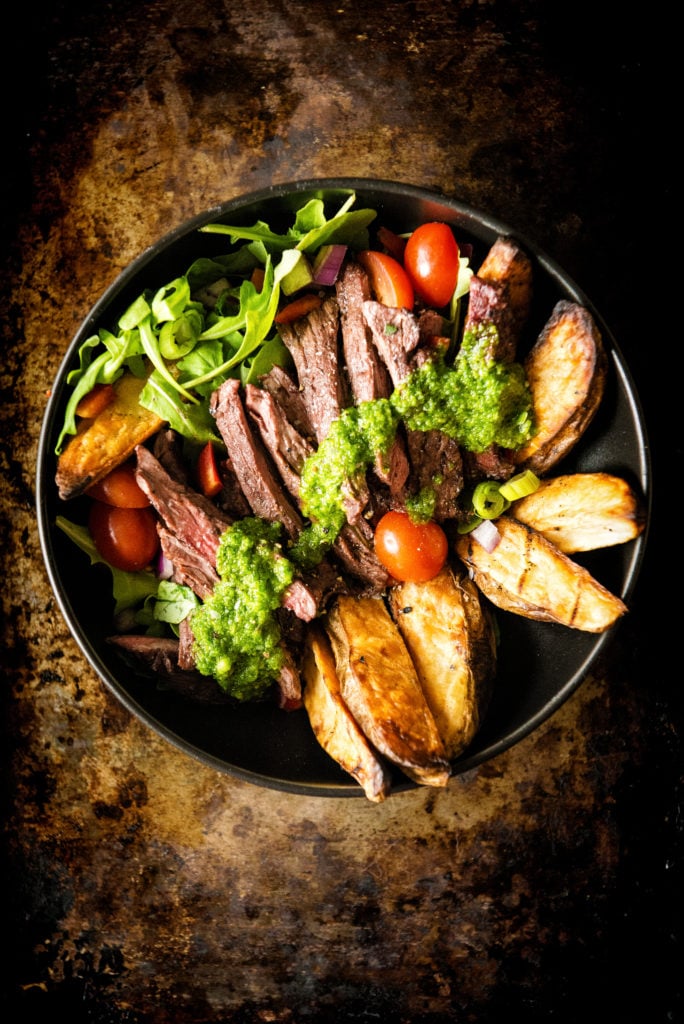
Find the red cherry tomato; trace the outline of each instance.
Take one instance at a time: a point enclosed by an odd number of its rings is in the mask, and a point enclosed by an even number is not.
[[[223,487],[223,483],[220,472],[214,446],[210,440],[204,446],[199,456],[197,467],[197,476],[200,488],[203,494],[209,498],[219,494]]]
[[[118,569],[130,572],[142,570],[150,564],[157,553],[159,545],[155,514],[151,508],[120,508],[94,500],[90,511],[88,525],[94,543],[100,555],[111,565]]]
[[[135,466],[131,461],[117,467],[101,480],[87,489],[87,494],[94,499],[106,504],[122,508],[144,508],[150,505],[149,499],[137,483],[135,476]]]
[[[388,254],[373,250],[365,250],[358,253],[358,260],[366,270],[369,276],[372,291],[377,301],[389,307],[413,309],[414,301],[414,290],[408,275],[405,269],[398,260]]]
[[[414,522],[405,511],[390,511],[381,518],[375,530],[375,550],[379,560],[395,579],[406,582],[423,582],[433,578],[444,566],[448,552],[448,542],[443,529],[433,520],[423,523]]]
[[[451,229],[447,224],[440,222],[429,222],[418,227],[408,239],[404,255],[404,265],[417,295],[428,305],[437,308],[441,308],[449,303],[456,286],[459,269],[459,248]]]

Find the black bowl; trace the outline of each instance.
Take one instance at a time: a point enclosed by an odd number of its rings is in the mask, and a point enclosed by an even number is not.
[[[312,734],[305,711],[284,712],[271,705],[207,706],[158,688],[153,679],[132,669],[105,639],[111,630],[112,606],[108,573],[99,576],[54,523],[59,514],[71,517],[71,507],[59,500],[54,480],[56,465],[54,450],[67,398],[66,374],[77,365],[78,347],[101,326],[111,326],[144,288],[157,289],[183,272],[197,256],[225,251],[225,238],[198,232],[202,225],[217,221],[250,224],[261,218],[274,228],[291,222],[290,213],[313,195],[332,202],[331,209],[337,208],[352,189],[358,197],[354,208],[371,207],[378,211],[377,223],[403,233],[430,219],[452,224],[459,242],[473,244],[472,266],[476,268],[498,235],[513,235],[534,260],[536,293],[528,337],[535,338],[559,298],[580,302],[590,310],[601,330],[610,360],[609,380],[602,406],[586,434],[562,465],[563,472],[604,470],[625,477],[649,506],[651,462],[639,400],[625,361],[606,324],[579,288],[556,264],[509,225],[447,197],[401,183],[360,179],[313,179],[273,187],[233,199],[190,220],[142,253],[117,279],[91,310],[69,347],[53,387],[40,438],[37,471],[37,500],[40,540],[49,577],[64,618],[89,664],[125,707],[171,743],[202,762],[247,781],[284,791],[331,797],[363,796],[362,788],[324,753]],[[500,634],[498,677],[488,715],[470,747],[453,764],[454,775],[470,770],[513,746],[552,715],[578,687],[619,626],[597,636],[556,625],[539,623],[497,611]],[[577,558],[608,588],[628,603],[644,558],[647,531],[636,540]],[[415,787],[399,772],[392,787],[394,792]]]

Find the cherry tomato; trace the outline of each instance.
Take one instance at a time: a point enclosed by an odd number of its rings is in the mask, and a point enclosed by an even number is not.
[[[142,570],[149,565],[157,553],[159,545],[155,514],[151,508],[120,508],[94,500],[90,511],[88,525],[94,543],[100,555],[111,565],[118,569],[130,572]]]
[[[394,510],[383,515],[376,528],[374,541],[376,553],[380,561],[395,579],[407,582],[423,582],[436,576],[445,564],[448,552],[448,544],[446,536],[441,526],[432,520],[422,523],[414,522],[406,512]]]
[[[137,483],[135,476],[135,466],[131,461],[117,467],[101,480],[88,488],[87,494],[94,499],[106,504],[122,508],[144,508],[150,505],[149,499]]]
[[[388,254],[373,250],[364,250],[358,254],[358,260],[366,270],[369,276],[372,291],[377,301],[389,307],[413,309],[414,300],[414,291],[407,272],[398,260]]]
[[[418,227],[408,239],[404,255],[404,265],[417,295],[429,306],[441,308],[449,303],[456,286],[459,269],[459,248],[451,229],[447,224],[440,222],[429,222]]]
[[[199,456],[197,467],[197,476],[200,488],[203,494],[208,497],[212,497],[219,493],[223,487],[223,482],[220,473],[214,445],[210,441],[205,444]]]

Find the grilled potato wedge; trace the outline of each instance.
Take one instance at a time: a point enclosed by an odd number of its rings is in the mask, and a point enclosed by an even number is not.
[[[130,373],[124,373],[114,384],[115,396],[111,403],[93,419],[83,421],[59,458],[56,473],[56,481],[60,497],[64,500],[75,498],[131,456],[137,446],[160,429],[164,421],[155,414],[139,405],[139,396],[146,382]]]
[[[492,620],[489,611],[481,601],[476,587],[465,573],[457,573],[447,565],[434,579],[421,583],[402,583],[389,592],[390,609],[408,648],[429,707],[434,717],[448,757],[453,759],[469,745],[479,727],[489,701],[496,664],[496,646]]]
[[[390,792],[391,782],[389,773],[385,765],[372,748],[343,700],[331,648],[327,637],[317,625],[312,624],[307,632],[302,668],[304,683],[303,700],[314,735],[323,749],[361,785],[367,798],[373,802],[382,802]]]
[[[514,460],[520,469],[528,468],[543,476],[564,457],[577,442],[592,421],[604,394],[607,372],[607,358],[600,333],[590,313],[577,303],[561,300],[557,304],[535,344],[523,362],[531,391],[537,432],[527,445],[513,453]]]
[[[501,539],[497,547],[490,553],[469,534],[459,537],[455,543],[456,552],[469,569],[478,588],[495,606],[530,619],[553,622],[592,633],[603,633],[628,610],[623,602],[604,587],[583,567],[577,564],[537,531],[507,514],[498,518],[496,523]]]
[[[566,554],[618,545],[634,539],[644,531],[645,519],[636,494],[624,479],[605,472],[567,474],[542,480],[537,491],[512,503],[510,514],[540,533]]]
[[[488,320],[496,325],[499,335],[496,358],[503,360],[514,358],[521,333],[530,312],[533,290],[533,269],[529,257],[511,237],[499,236],[491,247],[471,284],[469,303],[466,317],[465,330],[472,323]]]
[[[416,670],[402,637],[381,598],[357,598],[344,595],[339,597],[324,619],[324,626],[330,640],[343,699],[373,747],[417,783],[433,786],[446,786],[450,775],[450,765],[434,719],[428,707]]]

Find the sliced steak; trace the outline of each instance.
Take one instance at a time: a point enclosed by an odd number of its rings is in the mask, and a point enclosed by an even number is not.
[[[276,398],[268,390],[247,383],[245,390],[245,407],[258,428],[263,442],[275,464],[284,483],[291,495],[298,499],[301,474],[305,461],[315,451],[314,447],[289,420],[284,409]]]
[[[319,444],[326,436],[333,420],[339,417],[341,409],[347,405],[346,387],[339,356],[339,307],[335,297],[329,296],[320,307],[292,323],[280,325],[280,337],[292,356],[295,365],[299,385],[316,440]]]
[[[371,300],[371,290],[367,273],[361,265],[350,260],[345,265],[336,285],[336,292],[340,315],[342,347],[347,373],[355,403],[389,397],[392,389],[389,373],[373,342],[371,331],[363,312],[363,303]]]
[[[511,362],[515,357],[520,331],[519,313],[510,300],[507,289],[499,283],[489,282],[473,274],[470,283],[469,298],[464,327],[464,333],[482,323],[491,322],[497,329],[496,339],[489,354],[490,358],[505,362]]]
[[[363,592],[369,595],[378,594],[387,588],[392,583],[392,578],[378,559],[373,546],[373,531],[369,524],[363,519],[355,525],[347,524],[341,530],[333,546],[334,553],[342,566],[347,572],[364,585]]]
[[[229,378],[211,396],[210,407],[233,464],[238,481],[254,515],[270,522],[281,522],[288,536],[295,539],[301,531],[302,525],[301,515],[288,498],[276,477],[276,473],[263,447],[252,431],[240,394],[240,381]]]
[[[309,418],[308,410],[299,386],[281,366],[274,365],[269,372],[259,378],[259,382],[264,389],[269,392],[283,409],[288,420],[304,438],[311,439],[315,436],[313,427]]]
[[[435,490],[435,498],[434,519],[441,522],[453,518],[456,512],[456,500],[463,487],[463,467],[461,451],[457,443],[442,431],[407,431],[407,444],[411,466],[410,487],[413,493],[418,494],[423,488]]]
[[[517,468],[510,450],[502,448],[494,443],[482,452],[463,452],[465,478],[471,481],[477,481],[487,478],[505,481],[511,477]]]
[[[164,687],[190,700],[216,704],[232,703],[232,699],[224,692],[213,678],[203,675],[197,671],[184,669],[179,663],[180,642],[172,638],[161,638],[144,635],[115,635],[108,638],[108,642],[143,665],[152,673],[158,677]]]
[[[179,434],[174,430],[170,428],[159,432],[155,436],[152,451],[156,458],[172,479],[185,485],[189,484],[188,471],[182,455],[182,444]]]
[[[203,600],[209,597],[219,579],[215,566],[215,562],[199,552],[187,542],[165,527],[160,525],[158,531],[163,554],[173,566],[172,579],[177,583],[188,586]]]
[[[136,447],[136,480],[149,499],[166,528],[184,544],[214,566],[220,537],[233,520],[218,509],[210,500],[187,486],[173,479],[154,455],[143,444]]]
[[[350,261],[345,265],[336,286],[336,291],[340,315],[343,354],[353,397],[356,404],[390,396],[392,389],[392,382],[387,368],[372,338],[372,332],[363,311],[363,303],[371,300],[371,290],[367,272],[360,264]],[[392,495],[400,496],[410,470],[404,446],[398,436],[386,458],[378,452],[374,465],[374,473],[381,482],[388,486]]]
[[[363,315],[371,331],[373,342],[390,375],[393,386],[397,388],[408,376],[412,369],[412,358],[421,341],[419,323],[413,313],[407,310],[389,307],[374,301],[365,301],[362,307]]]

